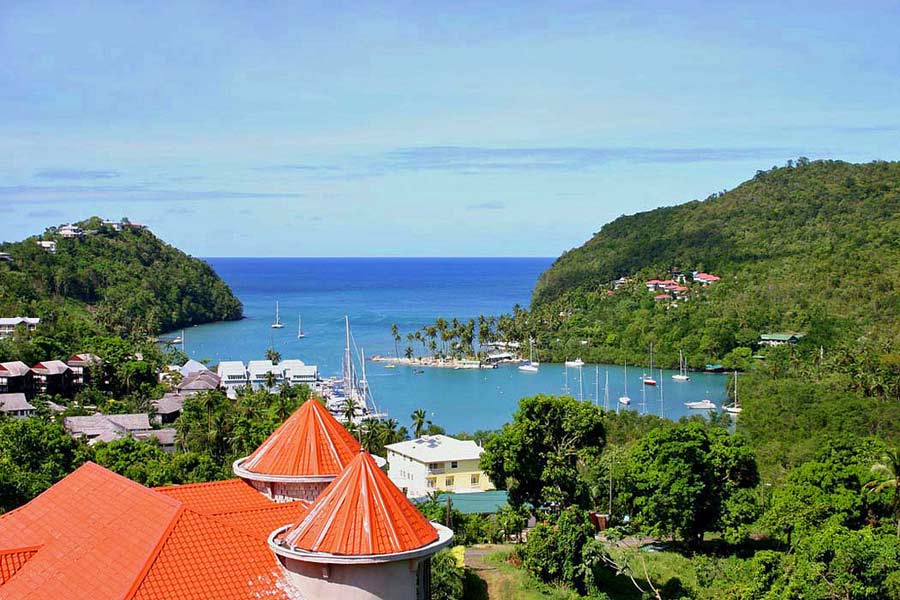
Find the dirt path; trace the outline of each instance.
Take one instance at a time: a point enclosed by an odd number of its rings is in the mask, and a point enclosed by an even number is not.
[[[478,545],[466,548],[465,563],[484,584],[484,588],[468,595],[473,599],[508,600],[515,600],[514,582],[486,559],[490,555],[508,549],[508,546],[496,545]]]

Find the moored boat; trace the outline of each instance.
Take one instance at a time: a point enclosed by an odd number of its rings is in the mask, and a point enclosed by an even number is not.
[[[684,405],[690,409],[703,410],[713,410],[717,408],[716,404],[708,399],[701,400],[703,401],[686,402]]]

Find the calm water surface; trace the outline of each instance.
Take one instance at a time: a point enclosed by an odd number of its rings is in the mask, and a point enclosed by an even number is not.
[[[395,353],[389,327],[396,322],[403,334],[433,322],[438,317],[465,319],[510,311],[515,304],[528,305],[535,281],[553,260],[548,258],[351,259],[271,258],[208,258],[209,262],[244,303],[245,320],[205,325],[186,330],[186,351],[192,358],[219,361],[261,359],[269,346],[273,346],[286,358],[297,358],[319,366],[323,375],[339,374],[344,342],[343,315],[349,315],[355,341],[369,355]],[[369,362],[368,377],[379,408],[408,426],[410,412],[425,407],[433,421],[452,432],[497,428],[510,419],[520,397],[542,393],[561,393],[566,383],[566,369],[561,365],[542,364],[538,374],[520,373],[515,367],[481,370],[426,369],[424,374],[415,374],[408,368],[385,369],[383,365]],[[720,405],[725,394],[723,375],[693,374],[691,382],[675,383],[665,371],[660,402],[660,389],[640,385],[641,370],[628,368],[628,394],[632,399],[631,409],[642,410],[642,386],[646,392],[646,411],[674,418],[690,413],[682,403],[707,397]],[[573,395],[595,402],[597,394],[595,365],[582,368],[583,381],[579,386],[579,370],[568,369],[568,388]],[[624,373],[622,367],[600,366],[599,404],[603,405],[603,386],[608,368],[611,408],[624,391]],[[277,300],[285,329],[271,329]],[[296,338],[299,316],[306,338]]]

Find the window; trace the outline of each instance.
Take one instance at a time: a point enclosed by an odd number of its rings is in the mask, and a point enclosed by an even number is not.
[[[472,474],[470,480],[470,485],[473,486],[478,486],[480,481],[480,475],[478,474]]]
[[[445,478],[445,486],[448,488],[452,488],[454,485],[454,476],[450,476]]]
[[[451,464],[451,468],[454,469],[458,468],[458,462],[456,461],[452,461]]]
[[[431,489],[435,488],[435,479],[433,478],[428,478],[427,481],[427,487]]]

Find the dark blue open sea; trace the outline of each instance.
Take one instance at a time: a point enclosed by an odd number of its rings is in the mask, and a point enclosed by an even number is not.
[[[369,355],[395,353],[389,327],[396,322],[403,334],[434,322],[437,317],[465,319],[511,311],[514,304],[528,305],[535,281],[554,259],[536,258],[210,258],[206,259],[244,303],[245,320],[204,325],[186,330],[186,352],[193,358],[213,361],[259,359],[271,344],[286,358],[296,358],[319,366],[323,375],[339,374],[344,343],[343,315],[349,315],[355,341]],[[514,367],[485,370],[428,369],[417,376],[408,368],[385,369],[381,364],[369,362],[368,378],[379,409],[407,425],[411,411],[425,407],[434,422],[452,432],[497,428],[510,419],[519,398],[538,393],[560,393],[566,379],[563,365],[542,365],[538,374],[521,373]],[[656,389],[647,389],[646,411],[676,417],[688,413],[682,402],[708,397],[720,405],[725,392],[722,375],[693,374],[690,382],[675,384],[666,372],[662,407]],[[582,386],[584,399],[595,398],[595,368],[591,364],[583,369],[584,383],[579,387],[577,371],[569,369],[569,387],[577,397]],[[629,369],[628,387],[633,409],[641,410],[640,371]],[[624,379],[621,367],[609,367],[611,403],[621,395]],[[277,300],[285,329],[271,329]],[[305,339],[297,339],[298,317],[302,317]],[[600,366],[601,381],[607,367]]]

